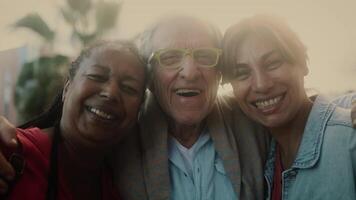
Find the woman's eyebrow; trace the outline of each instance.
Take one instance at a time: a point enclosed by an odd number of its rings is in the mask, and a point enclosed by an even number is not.
[[[98,64],[94,64],[93,66],[92,64],[92,67],[97,68],[104,71],[104,72],[109,73],[110,72],[110,68],[107,66]]]
[[[139,83],[142,81],[140,80],[135,77],[129,75],[125,75],[122,79],[124,80],[122,81],[130,81]]]

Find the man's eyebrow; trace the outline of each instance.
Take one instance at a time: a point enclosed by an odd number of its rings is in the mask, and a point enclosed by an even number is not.
[[[274,54],[277,54],[278,52],[278,51],[274,49],[268,52],[263,55],[262,55],[261,59],[264,60],[265,60],[269,57]]]
[[[246,63],[241,62],[237,62],[235,66],[233,67],[236,68],[243,68],[248,67],[248,64]]]

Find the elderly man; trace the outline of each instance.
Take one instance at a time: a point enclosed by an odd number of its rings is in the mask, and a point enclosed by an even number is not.
[[[141,130],[137,138],[123,144],[118,151],[117,167],[119,174],[117,176],[123,197],[127,199],[188,199],[263,199],[263,165],[267,144],[261,132],[263,129],[251,122],[241,114],[239,110],[233,110],[224,102],[216,100],[218,87],[221,77],[218,67],[219,58],[221,54],[220,46],[221,34],[214,26],[197,19],[188,17],[175,17],[161,21],[142,34],[140,44],[143,56],[148,61],[151,72],[151,81],[149,88],[153,95],[148,96],[140,121]]]
[[[221,34],[214,26],[195,18],[181,16],[162,20],[143,33],[139,41],[143,57],[147,60],[151,73],[151,81],[149,88],[152,93],[148,95],[140,118],[140,129],[139,133],[128,136],[118,149],[115,156],[116,179],[123,199],[134,200],[157,199],[263,199],[263,165],[268,145],[263,133],[263,129],[246,118],[240,111],[234,103],[228,99],[217,99],[217,91],[221,78],[219,70],[219,58],[221,54],[220,44]]]

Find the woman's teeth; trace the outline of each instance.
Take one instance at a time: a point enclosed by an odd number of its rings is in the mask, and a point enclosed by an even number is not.
[[[255,102],[256,107],[260,109],[263,109],[267,107],[271,107],[275,105],[280,102],[283,96],[281,96],[283,95],[279,96],[269,99],[265,100],[262,100]]]
[[[114,115],[109,114],[101,110],[94,108],[90,107],[89,110],[91,113],[95,114],[100,117],[108,120],[114,119]]]

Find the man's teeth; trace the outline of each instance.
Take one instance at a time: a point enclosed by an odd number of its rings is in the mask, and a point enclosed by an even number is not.
[[[196,89],[177,89],[176,92],[177,95],[188,97],[199,95],[201,91]]]
[[[114,116],[103,111],[95,108],[89,108],[89,111],[95,114],[100,117],[105,119],[110,120],[114,118]]]
[[[277,96],[279,97],[275,97],[270,99],[259,101],[258,101],[255,103],[257,107],[258,108],[264,109],[262,108],[264,108],[273,106],[280,102],[280,101],[282,98],[282,96]]]

